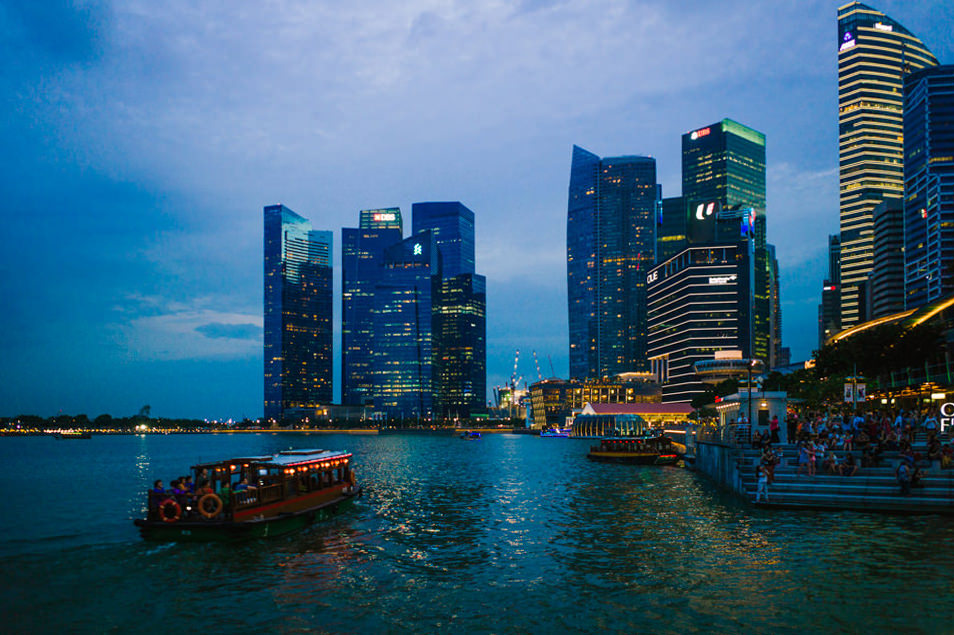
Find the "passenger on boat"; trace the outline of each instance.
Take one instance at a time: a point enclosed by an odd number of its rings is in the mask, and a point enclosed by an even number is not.
[[[223,505],[223,509],[228,509],[231,498],[232,490],[230,484],[226,481],[219,490],[217,494],[222,501]]]
[[[196,486],[192,480],[192,476],[186,476],[182,478],[182,487],[187,490],[191,494],[195,494],[195,490]]]
[[[214,491],[207,479],[202,479],[204,480],[200,480],[196,494],[200,497],[209,494],[214,494]]]
[[[160,502],[165,498],[166,492],[163,486],[163,482],[161,479],[157,479],[154,483],[153,489],[149,491],[148,508],[149,517],[158,517],[158,511]]]
[[[242,477],[238,484],[235,486],[234,491],[243,491],[249,489],[248,479],[246,477]]]

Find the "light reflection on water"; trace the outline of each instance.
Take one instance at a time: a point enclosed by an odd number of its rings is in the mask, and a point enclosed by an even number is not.
[[[7,588],[0,605],[13,619],[12,630],[140,630],[144,624],[162,623],[165,628],[190,627],[198,614],[221,630],[362,632],[450,630],[468,632],[698,632],[731,631],[758,632],[901,630],[949,633],[954,618],[952,524],[948,518],[755,510],[685,470],[594,464],[585,460],[586,441],[488,435],[476,443],[443,436],[307,437],[269,434],[98,438],[69,444],[45,439],[0,439],[0,488],[13,493],[13,504],[37,511],[27,523],[10,514],[0,517],[0,555]],[[353,510],[302,533],[238,545],[157,545],[140,541],[129,521],[141,509],[141,494],[156,477],[167,481],[195,462],[232,454],[267,453],[291,446],[351,449],[366,493]],[[47,488],[32,487],[40,473]]]

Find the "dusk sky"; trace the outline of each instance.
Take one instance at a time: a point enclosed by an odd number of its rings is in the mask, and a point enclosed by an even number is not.
[[[836,1],[634,2],[593,0],[498,2],[411,0],[403,2],[162,2],[130,0],[112,3],[5,1],[0,5],[4,52],[0,61],[3,239],[0,254],[0,415],[72,413],[130,415],[149,403],[154,417],[259,417],[262,413],[262,207],[281,202],[335,236],[335,322],[340,322],[340,228],[357,225],[359,209],[400,206],[409,232],[412,202],[459,199],[476,213],[478,272],[487,276],[488,385],[505,383],[520,348],[520,375],[536,380],[531,353],[537,350],[543,374],[566,376],[568,365],[565,242],[570,155],[573,143],[600,155],[654,155],[665,197],[680,194],[680,134],[728,117],[766,133],[768,242],[776,244],[782,279],[783,341],[797,361],[809,357],[817,339],[817,306],[825,270],[827,235],[838,230]],[[914,32],[944,63],[954,62],[954,2],[870,2]],[[340,385],[336,323],[336,394]]]

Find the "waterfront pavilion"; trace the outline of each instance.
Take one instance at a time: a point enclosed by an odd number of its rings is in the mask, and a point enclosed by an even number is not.
[[[614,435],[630,435],[639,434],[649,429],[654,429],[685,422],[694,409],[688,404],[682,403],[663,404],[656,403],[587,403],[580,414],[574,419],[571,435],[579,437],[598,437]]]

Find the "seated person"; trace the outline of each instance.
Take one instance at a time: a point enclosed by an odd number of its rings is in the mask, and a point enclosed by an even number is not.
[[[832,474],[840,474],[840,470],[839,463],[838,459],[836,455],[833,451],[828,451],[828,452],[824,461],[823,466],[827,468],[828,472]]]
[[[930,440],[927,449],[927,458],[932,461],[941,459],[942,451],[942,447],[940,441],[935,437]]]
[[[858,471],[858,466],[855,461],[853,454],[849,452],[850,453],[846,453],[845,459],[840,467],[840,473],[844,476],[852,476]]]
[[[249,489],[250,487],[248,483],[248,479],[246,477],[242,477],[238,484],[234,487],[234,491],[238,492],[239,491],[244,491]]]
[[[954,465],[954,448],[950,445],[952,444],[948,443],[943,446],[942,450],[941,463],[941,468],[946,469],[951,469]]]
[[[198,487],[196,491],[197,496],[201,497],[207,494],[214,494],[214,491],[210,484],[208,480],[203,480],[198,483]]]

